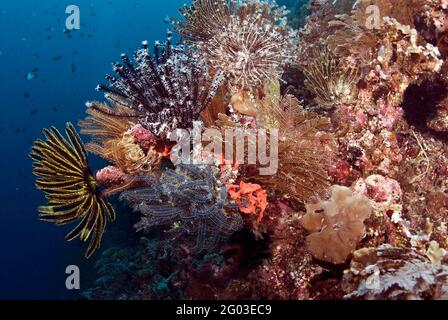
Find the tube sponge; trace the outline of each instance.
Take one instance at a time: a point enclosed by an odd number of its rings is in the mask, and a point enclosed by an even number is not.
[[[368,198],[360,194],[354,195],[349,188],[335,185],[331,187],[331,198],[327,201],[320,201],[316,204],[306,204],[307,213],[301,218],[301,223],[304,228],[311,233],[307,238],[307,246],[312,255],[318,259],[336,264],[343,263],[354,250],[365,234],[365,230],[364,221],[372,214],[372,206]]]

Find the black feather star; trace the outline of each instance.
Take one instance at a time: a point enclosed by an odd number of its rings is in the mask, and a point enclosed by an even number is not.
[[[230,209],[237,208],[228,202],[226,186],[220,184],[211,166],[185,165],[180,165],[174,170],[168,169],[163,172],[159,179],[143,178],[150,186],[121,193],[120,199],[128,201],[135,211],[142,213],[142,219],[136,226],[137,230],[148,230],[156,226],[173,224],[179,221],[179,227],[189,233],[197,235],[196,246],[197,251],[213,248],[223,237],[228,236],[240,229],[242,225],[242,219],[239,213],[232,213]]]
[[[175,129],[189,129],[193,127],[193,121],[198,120],[201,112],[208,106],[218,90],[223,80],[222,72],[216,72],[215,76],[210,75],[207,64],[198,53],[183,46],[172,47],[169,33],[165,46],[156,42],[153,58],[149,52],[147,42],[143,42],[143,47],[134,54],[134,65],[126,54],[122,55],[121,62],[113,65],[117,77],[110,75],[105,76],[110,85],[99,85],[97,89],[108,93],[106,97],[111,100],[125,100],[136,112],[136,117],[141,124],[158,136],[164,137]]]

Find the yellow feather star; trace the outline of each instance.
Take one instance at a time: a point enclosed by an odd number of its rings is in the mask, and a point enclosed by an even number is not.
[[[86,151],[75,129],[71,123],[67,123],[66,129],[67,141],[56,128],[44,129],[45,141],[38,140],[34,143],[30,155],[33,161],[33,173],[37,176],[36,187],[44,192],[49,205],[39,207],[39,218],[44,221],[53,222],[58,225],[66,224],[77,220],[81,220],[77,227],[72,230],[66,237],[69,242],[79,236],[82,241],[87,241],[91,234],[92,238],[85,255],[88,259],[100,245],[108,217],[110,221],[115,221],[115,212],[111,205],[105,200],[100,191],[93,175],[88,165]]]

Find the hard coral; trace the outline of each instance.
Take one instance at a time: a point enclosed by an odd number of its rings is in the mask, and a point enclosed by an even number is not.
[[[402,196],[402,191],[399,183],[395,180],[379,175],[372,175],[364,179],[358,180],[355,184],[355,191],[360,193],[377,202],[383,202],[394,203],[401,200]]]
[[[368,218],[373,210],[369,200],[364,195],[353,195],[349,188],[338,186],[331,186],[332,196],[328,201],[321,201],[317,204],[307,204],[307,212],[301,220],[302,226],[311,233],[307,238],[307,246],[310,251],[316,258],[336,264],[344,263],[349,254],[353,252],[365,233],[364,220]]]
[[[157,138],[155,137],[153,133],[152,133],[141,125],[142,124],[138,124],[133,127],[132,127],[130,132],[133,137],[143,150],[147,151],[149,150],[151,146],[155,146],[157,142],[156,143]]]
[[[127,176],[121,169],[113,166],[107,166],[96,173],[95,177],[98,182],[101,186],[111,187],[112,186],[121,184],[126,180],[126,176]]]

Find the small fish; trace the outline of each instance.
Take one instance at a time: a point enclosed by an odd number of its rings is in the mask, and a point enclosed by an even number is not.
[[[34,116],[38,114],[39,110],[37,109],[33,109],[30,113],[31,116]]]
[[[28,73],[26,77],[26,78],[28,81],[33,79],[37,77],[36,76],[34,73]]]
[[[55,61],[58,61],[62,59],[64,57],[62,56],[56,56],[52,59]]]
[[[32,96],[28,93],[24,93],[23,97],[24,95],[24,98],[29,98]]]

